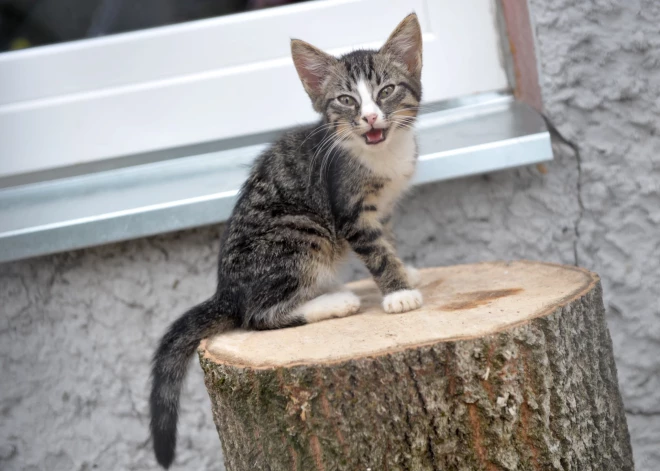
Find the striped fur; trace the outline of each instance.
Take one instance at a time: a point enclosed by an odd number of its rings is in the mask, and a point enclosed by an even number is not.
[[[342,291],[336,277],[336,268],[352,249],[367,267],[384,296],[384,309],[389,312],[401,312],[421,306],[421,295],[411,285],[406,269],[396,254],[390,223],[392,211],[414,172],[417,152],[412,126],[421,98],[421,33],[415,14],[404,19],[380,51],[355,51],[337,59],[299,40],[292,40],[292,56],[304,87],[322,118],[317,124],[287,132],[257,159],[242,190],[223,235],[219,257],[217,290],[211,299],[193,308],[172,324],[160,343],[153,360],[151,403],[151,429],[157,461],[167,469],[174,459],[179,395],[188,362],[198,343],[204,337],[233,328],[262,329],[284,328],[355,313],[359,308],[359,299],[350,292]],[[366,132],[382,136],[383,140],[375,144],[369,143]]]

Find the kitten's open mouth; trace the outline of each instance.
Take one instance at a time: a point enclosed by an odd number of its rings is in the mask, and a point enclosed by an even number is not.
[[[384,129],[376,129],[374,128],[364,134],[367,144],[372,145],[377,144],[385,140],[386,130]]]

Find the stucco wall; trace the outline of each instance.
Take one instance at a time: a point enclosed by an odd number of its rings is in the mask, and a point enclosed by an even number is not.
[[[551,120],[570,144],[555,143],[556,158],[544,171],[531,167],[416,188],[404,203],[397,225],[403,257],[420,267],[484,260],[526,258],[571,263],[576,261],[602,275],[638,471],[660,470],[660,231],[660,146],[657,135],[660,124],[660,8],[651,0],[582,2],[533,0],[531,13],[537,38],[544,103]],[[0,265],[0,470],[156,470],[147,433],[147,393],[149,356],[166,325],[189,306],[212,294],[219,228],[206,228],[63,254]],[[183,395],[179,453],[175,469],[198,470],[219,469],[220,451],[199,369],[194,364]],[[347,279],[358,275],[354,263],[346,269]]]
[[[578,262],[602,275],[609,323],[614,343],[620,382],[634,443],[637,470],[647,471],[660,470],[660,3],[656,0],[604,0],[594,1],[572,0],[531,0],[531,17],[536,36],[543,100],[546,113],[559,132],[577,151],[580,165],[579,180],[580,215],[577,225],[578,236],[576,250]]]

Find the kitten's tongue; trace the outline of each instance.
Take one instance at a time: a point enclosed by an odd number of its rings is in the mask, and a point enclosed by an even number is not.
[[[381,129],[373,129],[366,133],[367,142],[371,143],[375,143],[379,142],[384,139],[383,138],[383,130]]]

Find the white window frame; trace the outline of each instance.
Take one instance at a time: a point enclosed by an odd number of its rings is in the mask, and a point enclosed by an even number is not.
[[[145,30],[0,54],[0,178],[9,177],[264,132],[309,122],[316,118],[296,75],[289,53],[289,38],[298,37],[333,53],[341,53],[359,47],[378,47],[406,14],[416,10],[422,24],[425,51],[423,79],[425,103],[509,88],[501,56],[494,0],[320,0],[311,2]]]

